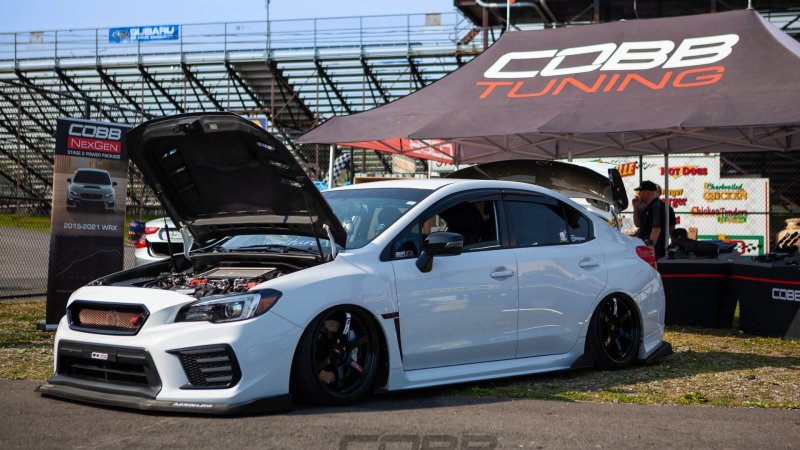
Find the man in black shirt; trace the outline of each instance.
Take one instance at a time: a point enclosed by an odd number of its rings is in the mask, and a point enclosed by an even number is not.
[[[643,240],[645,244],[654,248],[655,254],[657,259],[665,256],[665,241],[667,234],[668,225],[664,212],[664,204],[659,197],[659,189],[657,185],[650,181],[643,181],[639,187],[634,189],[638,192],[639,202],[633,201],[635,224],[640,227],[637,236]]]

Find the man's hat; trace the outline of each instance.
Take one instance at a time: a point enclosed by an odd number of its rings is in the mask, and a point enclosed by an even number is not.
[[[636,191],[658,191],[659,189],[657,185],[654,182],[650,181],[643,181],[640,186],[639,186],[633,189]]]

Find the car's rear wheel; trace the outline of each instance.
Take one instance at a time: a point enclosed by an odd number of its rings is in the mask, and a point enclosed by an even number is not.
[[[302,401],[318,404],[345,404],[354,402],[362,398],[372,390],[378,372],[380,357],[380,341],[376,325],[367,312],[359,308],[348,306],[339,306],[326,311],[313,320],[303,333],[295,355],[292,374],[292,393]]]
[[[641,328],[637,308],[628,300],[619,296],[611,296],[604,299],[597,307],[592,317],[587,336],[588,344],[596,366],[605,369],[618,369],[623,368],[631,364],[637,356],[641,335]]]

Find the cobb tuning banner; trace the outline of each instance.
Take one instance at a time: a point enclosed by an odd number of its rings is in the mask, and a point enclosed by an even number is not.
[[[45,327],[54,327],[65,313],[66,302],[74,290],[99,277],[123,269],[123,255],[125,204],[127,185],[128,155],[124,140],[125,133],[130,127],[124,124],[106,123],[70,118],[58,118],[57,123],[52,198],[51,236],[48,274],[47,305]]]

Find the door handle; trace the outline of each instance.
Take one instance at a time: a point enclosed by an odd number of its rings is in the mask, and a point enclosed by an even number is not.
[[[497,279],[510,277],[514,275],[514,271],[510,269],[506,269],[504,270],[498,270],[490,274],[491,277]]]
[[[579,267],[583,268],[587,268],[596,267],[600,265],[599,261],[592,259],[584,259],[579,262]]]

